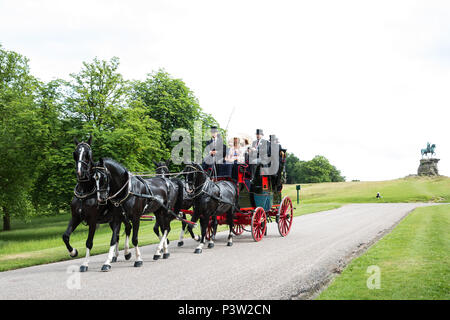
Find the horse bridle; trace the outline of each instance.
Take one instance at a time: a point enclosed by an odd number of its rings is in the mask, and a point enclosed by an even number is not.
[[[80,182],[87,182],[91,180],[91,175],[92,177],[90,170],[90,165],[93,164],[92,161],[89,163],[79,159],[77,160],[76,158],[76,166],[80,163],[85,166],[86,166],[87,176],[87,178],[85,179],[79,179],[78,174],[77,177],[77,181]],[[89,149],[91,152],[92,150],[89,144],[85,142],[82,142],[77,144],[76,149],[81,145],[86,145]]]
[[[133,175],[127,171],[128,179],[122,187],[113,195],[109,197],[110,189],[110,173],[106,167],[97,166],[93,168],[95,172],[94,177],[96,180],[96,187],[97,197],[100,204],[103,205],[107,204],[108,201],[110,201],[117,207],[123,203],[128,197],[131,193],[131,186],[130,182]],[[106,189],[100,189],[100,173],[106,176],[107,185]],[[112,201],[127,187],[128,185],[127,191],[125,197],[117,201]],[[100,192],[107,192],[107,197],[102,201],[100,198]]]
[[[98,200],[99,205],[106,205],[108,200],[110,189],[109,181],[110,179],[107,168],[105,167],[94,167],[94,174],[93,176],[95,180],[96,184],[97,202]],[[106,187],[102,190],[100,183],[101,175],[102,175],[107,178],[106,179]],[[105,200],[101,200],[101,192],[106,192],[107,196]]]
[[[162,171],[162,173],[156,173],[156,175],[160,175],[164,177],[165,176],[170,173],[169,168],[165,165],[161,165],[163,166],[158,166],[156,169],[157,172],[158,170],[159,169],[160,169],[159,171]],[[165,169],[167,170],[164,170]]]

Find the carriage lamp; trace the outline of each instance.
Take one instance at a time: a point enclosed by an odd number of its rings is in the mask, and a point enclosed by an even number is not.
[[[300,185],[296,185],[297,195],[297,204],[299,204],[299,191],[301,190],[301,186]]]

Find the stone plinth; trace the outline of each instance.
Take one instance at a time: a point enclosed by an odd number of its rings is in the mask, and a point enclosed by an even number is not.
[[[431,158],[429,159],[422,159],[420,160],[420,164],[418,170],[418,175],[435,176],[439,175],[438,170],[437,163],[438,163],[440,159]]]

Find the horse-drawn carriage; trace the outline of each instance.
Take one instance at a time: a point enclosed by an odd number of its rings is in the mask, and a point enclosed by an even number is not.
[[[276,173],[272,175],[263,175],[260,166],[255,171],[256,173],[252,180],[249,168],[249,164],[234,164],[237,168],[237,179],[233,179],[230,175],[224,175],[212,176],[213,182],[224,181],[229,181],[236,184],[238,192],[238,206],[234,206],[233,219],[233,227],[232,231],[237,237],[246,231],[250,232],[255,241],[260,241],[267,232],[267,223],[275,221],[278,226],[278,231],[282,237],[289,235],[293,220],[293,207],[291,199],[288,196],[282,197],[282,176],[285,163],[285,150],[280,150],[279,167]],[[226,214],[220,214],[211,218],[208,225],[206,239],[210,240],[214,235],[218,225],[228,224]],[[189,209],[181,211],[184,213],[193,215],[193,211]]]
[[[287,236],[293,223],[293,206],[288,196],[282,198],[281,193],[283,187],[282,178],[285,162],[285,150],[279,151],[278,171],[268,175],[261,164],[233,164],[237,169],[237,176],[217,175],[208,174],[200,164],[188,164],[182,172],[170,174],[166,165],[158,167],[156,174],[147,174],[131,173],[123,166],[112,159],[104,158],[94,164],[90,139],[86,142],[75,141],[76,148],[73,154],[77,170],[77,183],[71,205],[72,218],[63,236],[63,240],[71,257],[77,257],[78,251],[69,244],[70,235],[82,221],[89,225],[89,234],[86,243],[86,258],[79,271],[84,272],[88,270],[90,252],[97,223],[109,223],[112,233],[109,253],[101,270],[106,271],[111,270],[111,263],[116,261],[119,254],[118,246],[120,227],[124,223],[126,236],[124,250],[125,260],[130,259],[129,240],[132,231],[132,240],[136,253],[135,267],[140,267],[143,263],[138,245],[138,235],[140,220],[149,218],[146,213],[154,213],[156,220],[154,231],[161,239],[154,256],[154,260],[169,258],[168,241],[167,237],[170,231],[170,222],[175,219],[184,222],[178,246],[183,246],[183,236],[186,225],[192,237],[201,242],[194,252],[201,253],[205,240],[209,240],[208,247],[212,249],[217,226],[224,224],[229,225],[228,246],[232,245],[232,234],[239,235],[248,230],[255,241],[260,241],[266,233],[268,222],[277,221],[280,236]],[[201,237],[196,239],[192,229],[200,219]],[[186,214],[192,215],[190,221],[186,219]]]

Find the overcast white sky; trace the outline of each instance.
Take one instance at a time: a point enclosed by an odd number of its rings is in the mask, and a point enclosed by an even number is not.
[[[40,1],[0,0],[0,42],[5,49],[16,51],[28,57],[34,75],[45,81],[57,78],[67,78],[70,73],[80,71],[82,61],[88,61],[96,57],[107,59],[117,55],[121,60],[120,72],[128,79],[142,79],[153,70],[164,68],[174,77],[183,79],[199,99],[201,106],[225,127],[232,109],[236,108],[229,129],[253,134],[256,128],[263,128],[266,134],[276,133],[283,146],[306,161],[318,154],[325,155],[348,179],[375,180],[393,179],[416,173],[419,164],[420,150],[429,141],[436,144],[440,173],[450,177],[449,107],[450,102],[450,1],[242,1]]]

